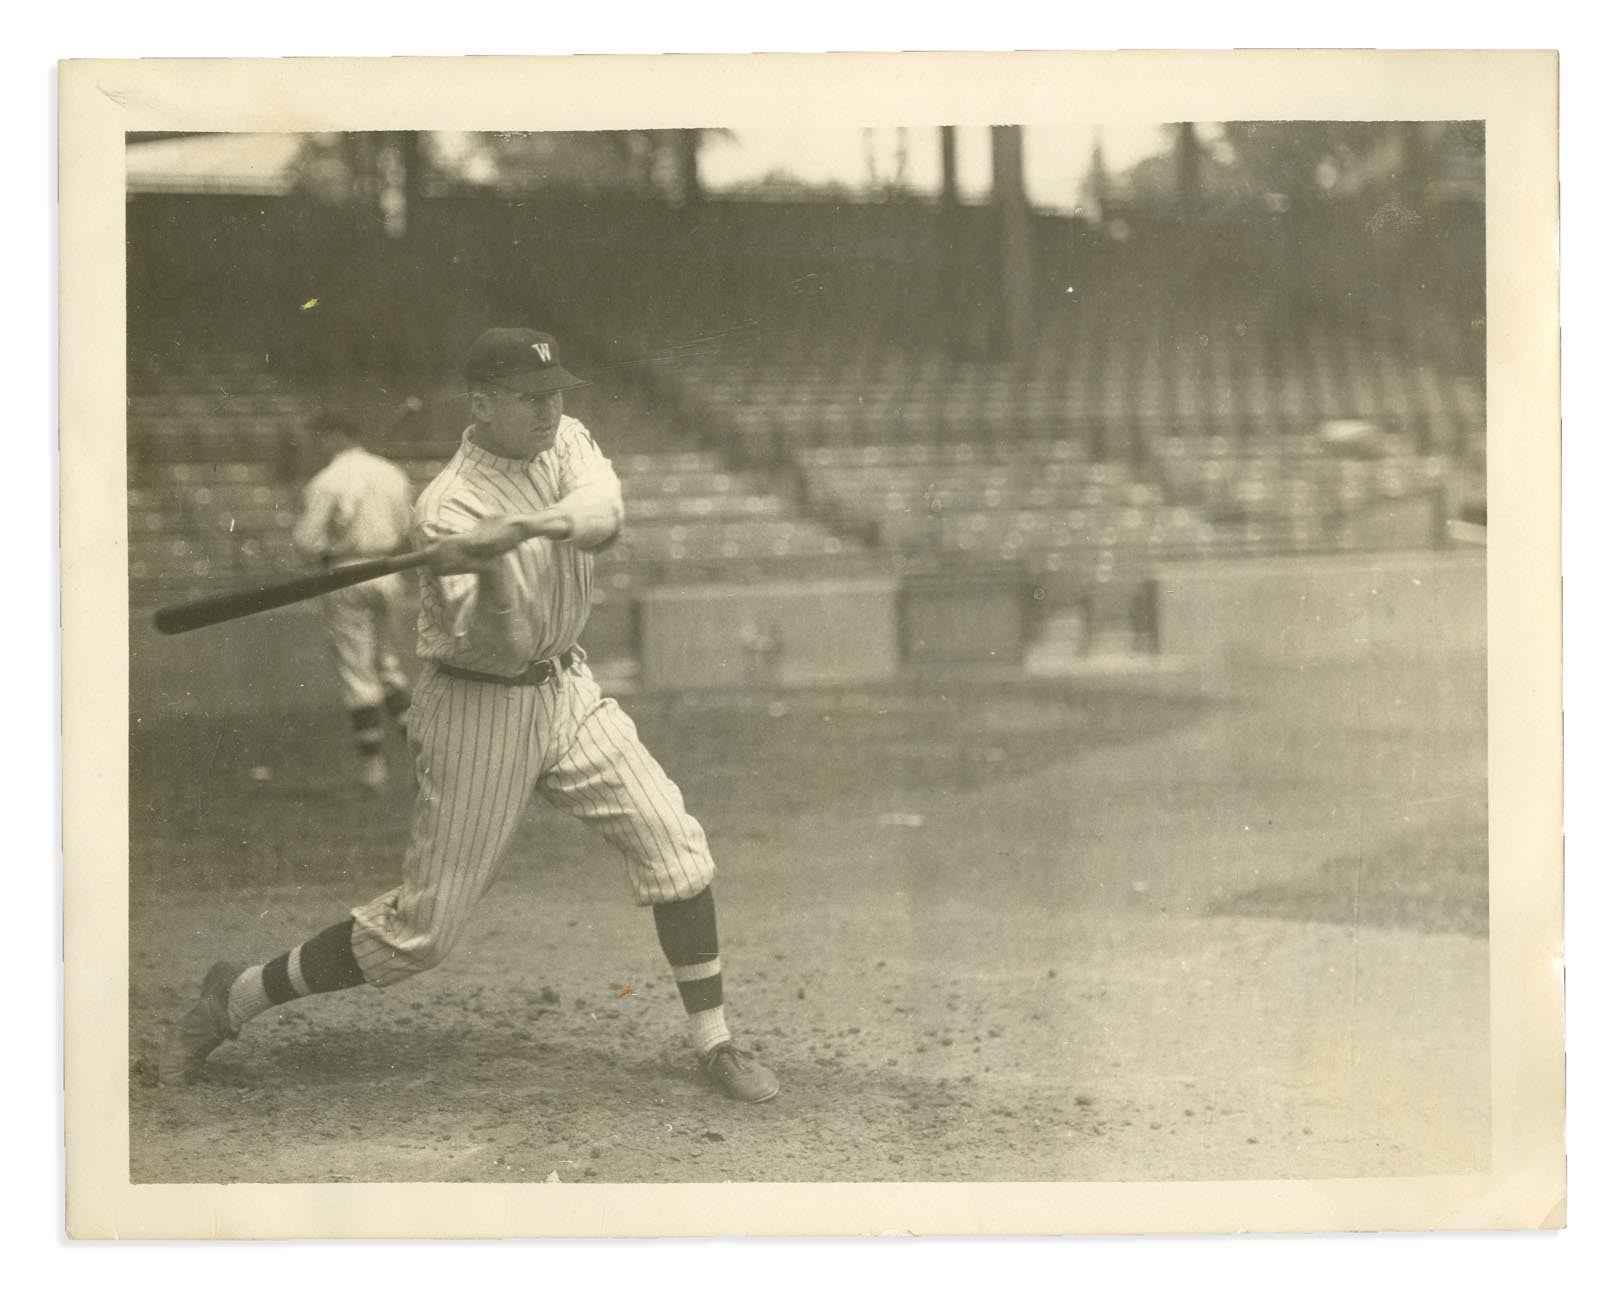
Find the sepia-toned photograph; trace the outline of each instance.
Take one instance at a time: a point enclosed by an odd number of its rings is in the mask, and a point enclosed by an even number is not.
[[[123,349],[96,362],[126,411],[101,439],[93,505],[63,455],[64,526],[83,513],[125,554],[126,639],[94,643],[126,689],[126,728],[85,735],[126,755],[125,857],[97,852],[116,930],[102,946],[68,935],[70,1013],[75,951],[123,961],[127,1060],[109,1153],[133,1195],[176,1185],[539,1185],[510,1231],[546,1231],[545,1198],[644,1184],[1066,1185],[1285,1182],[1297,1189],[1447,1179],[1464,1199],[1499,1167],[1490,933],[1503,927],[1494,867],[1513,864],[1560,889],[1559,835],[1492,830],[1490,610],[1502,495],[1491,470],[1498,435],[1553,461],[1555,385],[1536,353],[1524,425],[1496,421],[1494,124],[1486,110],[1238,112],[1218,90],[1184,116],[1073,99],[1026,117],[843,106],[830,116],[663,112],[589,128],[533,110],[467,129],[453,110],[379,129],[318,109],[288,115],[125,110],[105,242]],[[706,1231],[857,1232],[848,1212],[769,1228],[708,1217]],[[1539,1053],[1559,1044],[1559,980],[1528,1009]],[[1012,1231],[1119,1228],[1046,1206]],[[1555,64],[1525,54],[1507,62],[1535,88]],[[1530,586],[1556,572],[1500,547]],[[1129,102],[1152,70],[1129,59]]]

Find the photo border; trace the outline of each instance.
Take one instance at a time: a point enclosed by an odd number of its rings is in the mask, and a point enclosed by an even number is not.
[[[1316,1231],[1559,1226],[1564,1215],[1562,994],[1560,564],[1555,55],[1537,52],[1256,51],[1208,53],[879,54],[431,59],[154,60],[65,62],[60,69],[62,659],[68,1227],[74,1236],[265,1237],[788,1235]],[[579,129],[793,124],[798,104],[814,126],[1275,119],[1485,120],[1487,127],[1487,313],[1490,506],[1495,522],[1488,553],[1493,1170],[1485,1175],[1416,1179],[1094,1184],[368,1185],[133,1185],[128,1182],[128,995],[124,132],[134,130]]]

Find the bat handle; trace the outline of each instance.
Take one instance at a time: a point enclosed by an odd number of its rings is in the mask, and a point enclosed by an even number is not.
[[[429,550],[425,548],[404,553],[382,559],[389,561],[389,572],[398,572],[419,567],[428,563],[429,557]]]

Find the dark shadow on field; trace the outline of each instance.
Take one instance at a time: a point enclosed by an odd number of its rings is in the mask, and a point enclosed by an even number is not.
[[[1489,931],[1488,873],[1485,832],[1467,812],[1442,829],[1418,829],[1368,855],[1340,854],[1297,881],[1251,889],[1213,907],[1213,913],[1318,921],[1359,926],[1410,927],[1429,932],[1459,932],[1486,938]]]
[[[1402,927],[1486,937],[1489,929],[1487,723],[1486,669],[1480,657],[1443,655],[1434,659],[1326,666],[1318,671],[1258,672],[1253,703],[1273,719],[1256,733],[1285,781],[1304,776],[1325,801],[1329,829],[1317,863],[1286,878],[1247,885],[1210,906],[1210,913],[1304,920],[1365,927]],[[1261,769],[1251,777],[1268,784],[1270,772]]]

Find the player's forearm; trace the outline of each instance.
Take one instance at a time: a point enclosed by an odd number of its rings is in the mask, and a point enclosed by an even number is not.
[[[620,492],[601,486],[593,486],[574,491],[549,508],[534,512],[502,516],[496,522],[502,536],[495,539],[503,551],[510,545],[538,538],[573,544],[586,549],[603,545],[616,536],[624,519]]]

